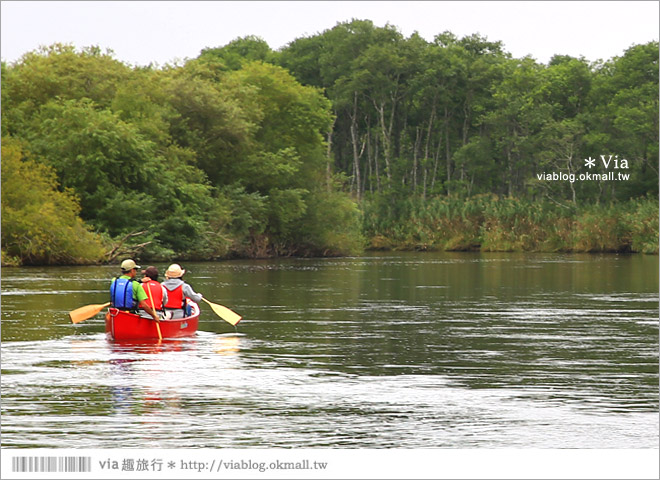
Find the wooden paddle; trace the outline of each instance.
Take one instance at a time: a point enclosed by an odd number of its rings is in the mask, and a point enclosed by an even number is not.
[[[101,310],[110,305],[110,302],[103,304],[94,304],[81,307],[68,313],[73,323],[76,324],[88,319],[98,314]]]
[[[227,322],[234,326],[242,319],[242,317],[228,308],[218,304],[213,303],[202,297],[202,301],[203,300],[210,305],[214,312],[214,313]]]

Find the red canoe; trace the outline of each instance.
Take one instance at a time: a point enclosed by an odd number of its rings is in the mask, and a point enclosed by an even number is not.
[[[109,338],[117,341],[128,340],[159,340],[159,336],[156,322],[150,318],[143,318],[138,315],[116,309],[117,308],[109,308],[105,318],[106,332]],[[191,316],[180,319],[161,320],[158,324],[163,339],[170,338],[185,337],[194,335],[197,331],[200,312],[199,306],[195,303],[189,302],[192,307],[192,312]]]

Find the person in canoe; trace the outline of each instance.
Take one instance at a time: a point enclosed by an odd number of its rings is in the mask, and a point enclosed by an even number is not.
[[[144,276],[142,280],[142,285],[148,298],[147,301],[148,305],[155,309],[159,316],[164,316],[164,306],[168,300],[167,289],[158,282],[159,270],[154,266],[150,266],[141,272]],[[145,310],[140,309],[139,314],[143,317],[148,318],[149,314]]]
[[[168,300],[165,304],[166,318],[171,318],[175,319],[184,318],[187,314],[187,298],[198,304],[204,296],[195,292],[190,285],[184,282],[182,278],[186,271],[177,264],[170,265],[165,273],[166,280],[161,284],[167,290]]]
[[[110,286],[111,300],[111,306],[120,310],[137,313],[139,307],[147,312],[155,321],[160,321],[157,312],[153,310],[149,304],[147,295],[141,283],[135,280],[139,267],[131,258],[123,261],[120,268],[122,273],[118,278],[114,278]]]

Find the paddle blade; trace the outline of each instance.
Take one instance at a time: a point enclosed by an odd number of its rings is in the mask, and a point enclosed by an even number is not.
[[[88,319],[98,314],[101,310],[110,305],[110,302],[103,304],[94,304],[81,307],[68,313],[73,323],[76,324]]]
[[[213,303],[209,301],[204,298],[202,298],[205,302],[209,304],[213,310],[218,316],[229,323],[234,326],[243,318],[228,308],[218,304]]]

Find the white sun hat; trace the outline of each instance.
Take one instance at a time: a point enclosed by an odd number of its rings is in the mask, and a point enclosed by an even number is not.
[[[186,270],[182,269],[180,265],[178,264],[173,264],[168,267],[168,268],[165,273],[166,278],[179,278],[183,276],[185,274]]]

